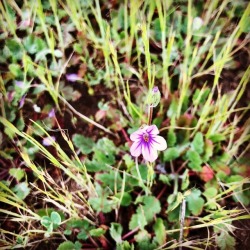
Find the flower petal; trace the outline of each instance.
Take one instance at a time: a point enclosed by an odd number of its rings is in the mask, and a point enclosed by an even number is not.
[[[152,144],[148,143],[143,143],[142,146],[142,154],[144,159],[149,162],[154,162],[157,158],[158,157],[156,149],[155,150],[152,146]]]
[[[155,135],[159,134],[159,131],[156,125],[150,125],[152,126],[148,126],[147,130],[146,128],[147,133],[151,135]]]
[[[157,150],[162,151],[166,149],[167,148],[167,144],[165,139],[161,136],[153,136],[151,139],[152,143],[152,147],[156,149]]]
[[[141,128],[134,132],[130,135],[130,139],[133,141],[136,141],[141,139],[141,137],[148,127],[148,126],[143,127],[145,128]]]
[[[135,142],[134,142],[130,148],[130,152],[132,156],[137,157],[142,153],[142,148],[141,141],[137,141]]]

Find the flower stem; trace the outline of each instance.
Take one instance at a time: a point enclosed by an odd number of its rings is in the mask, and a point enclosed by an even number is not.
[[[140,186],[143,188],[146,193],[147,195],[148,193],[148,189],[145,185],[142,179],[139,169],[138,163],[138,159],[136,156],[135,160],[137,173],[138,174],[139,182]]]
[[[148,124],[150,127],[152,120],[153,108],[150,104],[148,110]]]
[[[154,170],[153,165],[152,163],[148,163],[147,166],[148,166],[147,177],[147,187],[150,189],[152,187],[154,174]]]

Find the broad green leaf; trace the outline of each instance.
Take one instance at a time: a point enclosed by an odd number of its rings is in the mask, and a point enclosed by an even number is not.
[[[43,50],[46,48],[46,44],[44,40],[40,38],[33,35],[29,35],[23,40],[23,44],[28,53],[33,54],[34,54]]]
[[[96,172],[103,171],[107,169],[106,165],[96,161],[96,160],[89,161],[91,160],[87,159],[86,159],[85,163],[86,169],[87,167],[88,172]]]
[[[122,197],[120,205],[122,206],[126,206],[126,207],[130,205],[132,201],[132,198],[130,194],[126,192],[124,192]],[[119,197],[123,194],[119,193],[115,196],[119,199],[121,198]]]
[[[203,198],[199,197],[201,196],[201,191],[197,189],[193,189],[195,190],[192,190],[191,194],[189,194],[186,198],[188,204],[188,208],[192,213],[192,214],[197,216],[198,215],[202,212],[204,203],[205,203]]]
[[[60,225],[61,223],[61,218],[60,214],[54,211],[52,212],[50,218],[51,216],[51,222],[56,225]]]
[[[192,150],[188,150],[186,154],[187,157],[189,161],[188,165],[192,170],[197,171],[201,171],[202,169],[201,165],[202,163],[201,157],[200,156],[197,152]]]
[[[58,250],[76,250],[75,245],[73,242],[69,241],[64,241],[66,242],[61,243],[57,249]]]
[[[72,139],[75,146],[80,149],[80,151],[84,154],[88,154],[92,152],[93,150],[94,145],[94,141],[92,139],[79,134],[75,134]]]
[[[140,230],[134,237],[137,243],[138,242],[143,242],[148,241],[151,237],[149,233],[148,234],[147,230],[143,229],[144,230]]]
[[[110,234],[113,239],[114,239],[116,243],[120,243],[122,242],[122,238],[121,237],[123,229],[121,224],[112,222],[111,225],[110,229],[108,230],[110,230]]]
[[[146,181],[147,179],[147,173],[148,171],[147,166],[143,165],[140,165],[138,166],[139,170],[142,180]],[[131,175],[138,179],[139,179],[139,178],[135,165],[134,166],[131,170]],[[137,179],[136,182],[138,182]]]
[[[173,129],[171,129],[168,131],[167,138],[167,143],[168,147],[172,147],[176,144],[177,138],[177,137]]]
[[[167,112],[167,116],[170,118],[174,116],[176,116],[178,108],[178,103],[177,99],[173,99]]]
[[[43,216],[41,219],[41,224],[48,229],[51,224],[52,224],[51,219],[49,216]]]
[[[9,64],[8,69],[9,67],[10,72],[14,75],[15,78],[17,78],[21,79],[23,76],[23,72],[20,65],[18,64]]]
[[[23,169],[17,168],[12,168],[9,170],[9,174],[15,178],[18,182],[25,176],[25,171]]]
[[[118,243],[116,247],[117,250],[134,250],[135,249],[133,244],[129,245],[131,244],[127,241],[123,241],[122,243]]]
[[[213,152],[214,146],[211,140],[205,140],[205,144],[204,155],[202,157],[203,161],[206,162],[213,156]]]
[[[157,218],[157,219],[153,227],[155,234],[155,239],[159,245],[162,245],[166,243],[166,230],[162,219],[161,218]]]
[[[102,236],[105,232],[106,231],[102,228],[93,228],[95,229],[91,229],[89,232],[92,237],[98,237]]]
[[[137,214],[133,214],[131,219],[129,223],[129,229],[132,230],[138,227],[142,230],[147,224],[147,222],[144,214],[142,213],[135,213]]]
[[[189,171],[190,170],[186,169],[182,176],[182,179],[181,190],[184,190],[188,188],[190,182],[189,179]]]
[[[217,236],[216,237],[216,242],[218,246],[219,246],[221,250],[234,250],[235,248],[236,242],[234,237],[233,237],[228,233],[224,231],[220,231],[222,232]]]
[[[77,239],[81,240],[85,240],[89,238],[89,236],[88,231],[87,231],[83,229],[78,233],[77,238]]]
[[[169,204],[167,211],[167,212],[175,210],[182,202],[184,197],[183,197],[182,193],[178,192],[177,195],[173,194],[169,195],[168,199],[167,200]]]
[[[106,164],[109,165],[113,165],[115,162],[115,157],[113,153],[109,152],[108,152],[97,150],[95,147],[94,151],[95,151],[93,156],[93,160],[94,160],[99,163],[106,168]]]
[[[119,190],[121,189],[122,181],[122,177],[121,179],[120,173],[118,173],[114,171],[110,171],[109,173],[105,173],[97,174],[96,176],[96,180],[101,182],[103,185],[103,186],[107,187],[108,186],[113,192],[115,187]]]
[[[117,201],[111,200],[106,199],[108,198],[102,197],[93,197],[95,198],[90,198],[89,201],[90,205],[92,206],[95,211],[100,212],[106,213],[110,212],[116,207],[117,203]]]
[[[130,154],[125,154],[123,157],[123,159],[125,162],[127,169],[130,170],[135,164],[135,163]]]
[[[30,192],[30,188],[29,188],[27,183],[25,182],[21,182],[23,183],[19,183],[13,188],[13,192],[15,192],[18,197],[23,200],[27,197]]]
[[[169,176],[168,175],[160,174],[159,179],[161,181],[165,184],[170,185],[168,186],[172,185],[170,183],[171,180]]]
[[[23,53],[23,51],[21,45],[14,39],[8,39],[6,42],[6,46],[7,46],[12,56],[12,57],[15,61],[18,60],[22,59]]]
[[[201,155],[203,153],[204,149],[204,145],[203,134],[200,132],[196,133],[196,134],[191,144],[193,150],[197,152],[197,153]]]
[[[213,187],[208,187],[210,188],[207,188],[203,194],[207,199],[208,200],[216,196],[218,192],[217,193],[217,189]]]
[[[168,162],[177,158],[180,156],[179,150],[175,147],[171,148],[168,148],[168,149],[164,151],[164,161],[167,162]]]
[[[160,202],[159,201],[156,197],[152,196],[142,196],[144,197],[140,197],[140,199],[135,202],[143,202],[144,204],[143,206],[139,206],[137,209],[137,213],[144,213],[147,221],[148,223],[152,221],[155,215],[156,214],[160,212],[161,210]]]
[[[208,139],[209,139],[214,143],[226,140],[226,139],[225,135],[221,134],[212,134],[214,135],[210,135]]]

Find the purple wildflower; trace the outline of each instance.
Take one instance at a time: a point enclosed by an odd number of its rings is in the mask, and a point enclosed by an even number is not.
[[[66,75],[66,79],[71,82],[75,82],[76,81],[81,80],[81,79],[78,75],[73,73],[74,74],[68,74]]]
[[[20,88],[24,88],[24,86],[25,86],[23,81],[15,81],[16,86],[18,86]]]
[[[24,104],[26,96],[26,94],[23,96],[22,97],[20,100],[19,104],[19,108],[22,108]]]
[[[54,136],[48,136],[50,137],[43,138],[43,140],[42,144],[45,146],[49,146],[53,145],[53,144],[55,141],[56,140]]]
[[[130,138],[133,142],[132,147],[131,145],[130,151],[132,156],[137,157],[141,154],[142,154],[144,159],[149,162],[154,162],[157,158],[158,157],[157,150],[159,151],[163,151],[167,148],[167,144],[164,138],[160,136],[158,136],[159,132],[158,128],[154,125],[148,126],[148,125],[131,134]]]
[[[53,107],[49,113],[48,112],[48,117],[51,118],[55,117],[55,109]]]
[[[153,93],[158,93],[159,91],[159,89],[156,85],[152,90]]]

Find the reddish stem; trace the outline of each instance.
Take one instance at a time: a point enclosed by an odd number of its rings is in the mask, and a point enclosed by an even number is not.
[[[164,193],[167,188],[166,184],[158,195],[157,197],[158,201]]]
[[[139,229],[139,227],[136,227],[136,228],[132,230],[123,236],[122,239],[123,240],[127,238],[138,231]]]

